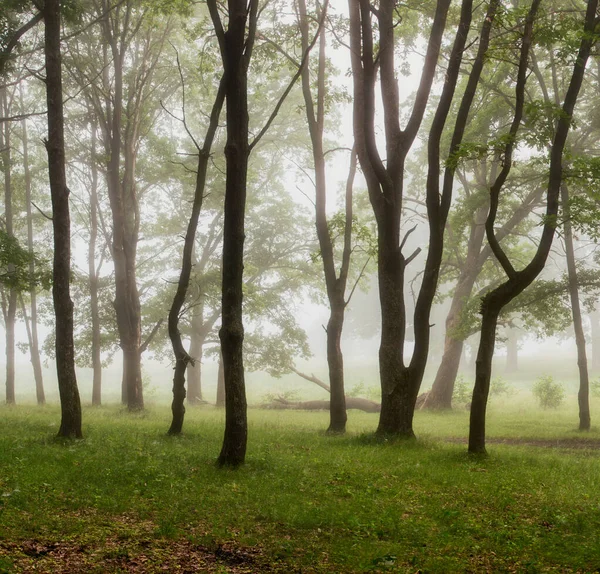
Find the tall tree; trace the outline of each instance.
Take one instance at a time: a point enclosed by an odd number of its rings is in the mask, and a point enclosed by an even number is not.
[[[376,8],[366,0],[349,0],[352,68],[354,83],[354,130],[355,144],[377,223],[378,239],[378,274],[382,324],[379,358],[382,398],[382,406],[377,434],[414,437],[413,419],[416,400],[428,355],[431,307],[437,286],[444,241],[444,230],[451,201],[456,163],[448,160],[440,187],[440,143],[453,98],[472,17],[472,3],[468,0],[462,3],[460,18],[445,77],[444,84],[428,139],[428,169],[426,189],[426,203],[430,237],[428,253],[414,316],[415,348],[409,363],[405,364],[406,315],[404,285],[406,267],[418,254],[418,250],[407,256],[402,252],[411,230],[401,240],[401,226],[406,156],[413,144],[425,113],[436,70],[450,2],[443,0],[437,1],[421,78],[409,119],[404,129],[400,127],[399,99],[395,68],[397,9],[394,1],[384,0]],[[482,25],[479,47],[459,109],[452,136],[450,159],[459,149],[487,51],[491,28],[498,2],[492,0]],[[378,71],[381,91],[386,152],[386,157],[382,159],[376,143],[375,108],[375,89]],[[379,31],[378,42],[374,37],[374,17]]]
[[[480,341],[476,364],[476,376],[470,416],[469,453],[485,453],[485,421],[498,317],[503,308],[528,287],[544,268],[554,237],[561,184],[563,176],[563,154],[572,119],[575,106],[583,80],[586,66],[591,50],[597,39],[597,0],[588,0],[578,53],[574,62],[570,81],[554,131],[550,153],[549,172],[546,196],[547,204],[541,237],[534,255],[524,268],[516,270],[496,237],[494,226],[502,189],[512,167],[512,158],[523,116],[531,46],[533,41],[534,26],[541,0],[533,0],[524,21],[515,89],[515,111],[502,153],[502,168],[490,189],[490,208],[486,223],[486,236],[495,256],[508,278],[505,282],[490,291],[483,297],[481,305],[482,320]]]
[[[82,438],[81,406],[75,370],[75,362],[73,336],[73,305],[70,296],[71,252],[69,197],[69,190],[66,182],[62,73],[60,40],[61,28],[60,0],[46,0],[43,9],[45,32],[44,52],[45,56],[47,105],[48,113],[48,137],[46,144],[53,214],[54,248],[53,273],[53,295],[56,323],[56,360],[61,410],[61,423],[58,434],[62,437]]]
[[[302,88],[309,131],[311,140],[315,177],[314,183],[316,198],[315,204],[317,237],[319,242],[330,312],[326,330],[330,393],[330,420],[328,432],[339,433],[345,432],[347,417],[345,401],[343,356],[341,346],[341,340],[345,309],[348,303],[346,299],[346,290],[352,250],[352,229],[353,215],[352,211],[354,174],[356,170],[356,155],[352,149],[350,172],[346,187],[342,261],[338,272],[336,268],[335,253],[327,217],[326,161],[324,143],[326,84],[326,36],[324,32],[320,35],[316,79],[316,93],[314,97],[311,82],[310,66],[305,66],[302,75]],[[307,50],[310,41],[309,32],[309,23],[305,0],[299,0],[298,9],[303,51]]]

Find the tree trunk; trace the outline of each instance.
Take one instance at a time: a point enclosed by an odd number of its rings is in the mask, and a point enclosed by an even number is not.
[[[53,214],[54,248],[53,273],[53,296],[56,324],[56,358],[58,382],[61,407],[61,423],[58,435],[62,437],[82,438],[81,419],[81,407],[75,370],[73,332],[73,304],[70,297],[70,231],[69,190],[66,183],[64,133],[64,118],[63,113],[60,42],[61,25],[60,20],[60,0],[46,0],[44,7],[46,87],[48,115],[48,138],[46,143]]]
[[[5,323],[6,389],[6,404],[15,404],[16,400],[15,393],[15,323],[17,303],[17,293],[14,287],[9,287],[8,292],[8,301],[6,306]],[[0,125],[0,152],[2,156],[2,160],[4,175],[4,225],[8,238],[14,238],[13,224],[12,163],[10,122],[6,121]],[[0,91],[0,108],[4,117],[10,117],[7,89],[3,87]],[[14,266],[8,263],[8,274],[14,273]]]
[[[579,430],[590,430],[591,424],[589,398],[589,377],[586,350],[586,342],[583,327],[579,295],[578,286],[578,280],[574,246],[572,228],[570,218],[569,192],[567,184],[563,182],[561,186],[561,199],[564,217],[564,238],[569,284],[569,290],[577,351],[577,362],[579,373],[579,388],[578,395],[579,417]]]
[[[514,328],[509,328],[506,344],[506,348],[507,352],[506,357],[506,369],[505,369],[507,373],[514,373],[518,371],[518,349],[519,339],[518,334]]]
[[[180,313],[186,298],[190,278],[193,265],[193,255],[195,239],[200,213],[204,197],[207,171],[213,139],[217,129],[225,94],[223,81],[221,81],[212,109],[209,126],[203,148],[198,150],[198,167],[192,211],[187,227],[182,258],[182,265],[177,290],[170,309],[168,321],[168,330],[175,357],[175,369],[173,381],[172,423],[168,433],[172,435],[181,433],[185,412],[184,401],[186,396],[185,381],[186,370],[189,364],[200,363],[200,357],[190,356],[185,350],[178,327]]]
[[[224,211],[222,288],[222,324],[219,333],[223,358],[226,418],[223,445],[217,462],[221,466],[235,467],[244,464],[247,444],[247,408],[243,359],[243,348],[244,330],[242,315],[243,283],[243,255],[248,162],[249,152],[247,73],[253,38],[249,40],[248,50],[245,54],[246,28],[250,12],[255,19],[257,7],[253,0],[249,10],[244,0],[229,0],[228,5],[228,30],[223,34],[221,50],[224,67],[227,127],[227,140],[225,149],[226,165],[226,177]]]
[[[221,352],[219,355],[218,367],[217,380],[216,405],[217,407],[221,408],[225,407],[225,383],[224,372],[223,357]]]
[[[596,372],[600,371],[600,310],[595,310],[589,315],[591,327],[592,361],[592,370]]]
[[[460,324],[466,303],[471,294],[481,266],[478,262],[485,233],[484,223],[487,210],[487,206],[478,209],[471,223],[471,227],[467,249],[467,254],[453,296],[445,324],[445,339],[443,356],[431,389],[425,401],[424,408],[435,409],[450,409],[452,405],[452,396],[464,345],[464,335],[456,332]]]
[[[99,272],[96,268],[96,249],[98,230],[98,173],[96,159],[96,122],[92,120],[91,127],[91,163],[90,161],[92,180],[90,190],[90,236],[88,248],[88,264],[92,341],[92,368],[93,372],[92,393],[92,405],[101,406],[102,375],[101,354],[101,337],[99,313]]]
[[[189,354],[194,360],[193,364],[189,363],[187,368],[188,388],[188,403],[193,404],[199,403],[203,400],[202,391],[202,364],[204,337],[200,334],[203,324],[203,314],[201,310],[199,313],[196,306],[195,311],[191,321],[191,326],[190,347]],[[202,309],[202,301],[198,306]]]
[[[470,426],[468,450],[474,454],[486,454],[485,446],[486,412],[490,385],[492,365],[495,343],[497,321],[500,309],[489,306],[484,309],[482,320],[480,342],[476,362],[476,374],[470,412]]]
[[[36,398],[39,405],[45,404],[45,396],[39,344],[37,310],[37,295],[36,288],[32,287],[30,291],[30,319],[27,323],[30,354],[36,388]],[[27,220],[27,241],[29,253],[33,255],[34,251],[33,226],[31,183],[31,175],[29,167],[28,142],[28,136],[26,119],[22,119],[23,159],[25,187],[25,197]],[[35,271],[35,263],[32,258],[30,262],[29,269],[31,276]],[[23,109],[22,90],[21,92],[21,106]],[[24,315],[26,315],[24,304],[23,309]]]
[[[341,347],[341,340],[346,303],[345,293],[352,248],[351,244],[352,222],[352,189],[356,164],[354,150],[352,154],[350,172],[346,188],[346,204],[344,242],[344,248],[339,275],[337,274],[333,244],[330,234],[326,208],[327,192],[325,155],[323,145],[324,126],[325,92],[326,38],[324,30],[320,35],[317,80],[316,111],[311,84],[310,68],[307,64],[302,71],[302,89],[311,142],[315,174],[315,221],[323,267],[330,312],[326,335],[327,357],[331,392],[329,433],[344,433],[347,420],[345,400],[343,358]],[[299,21],[302,37],[302,50],[305,54],[309,49],[309,27],[305,0],[301,0],[298,5]]]
[[[337,305],[332,305],[330,317],[327,327],[327,356],[329,371],[330,390],[331,394],[330,403],[330,424],[328,430],[331,433],[344,433],[347,420],[346,403],[344,387],[344,376],[343,357],[341,347],[341,340],[344,318],[344,302],[342,298],[341,304]]]

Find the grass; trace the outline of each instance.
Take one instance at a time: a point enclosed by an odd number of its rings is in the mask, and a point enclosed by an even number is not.
[[[491,404],[489,437],[545,439],[585,438],[590,440],[590,449],[554,449],[492,443],[487,459],[468,457],[465,445],[445,440],[449,437],[467,437],[468,412],[418,413],[415,423],[419,441],[381,443],[370,438],[378,417],[352,411],[347,436],[325,436],[327,414],[251,410],[247,465],[236,471],[217,469],[214,464],[222,440],[223,414],[211,408],[188,409],[183,437],[166,437],[170,414],[166,407],[155,407],[143,414],[131,415],[115,407],[85,410],[84,441],[61,443],[54,439],[59,419],[58,407],[0,407],[0,572],[357,572],[591,572],[600,570],[600,452],[592,447],[600,441],[598,429],[584,435],[576,432],[576,412],[569,408],[544,412],[526,403]]]

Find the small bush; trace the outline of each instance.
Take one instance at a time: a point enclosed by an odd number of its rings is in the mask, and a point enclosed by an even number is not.
[[[542,408],[557,408],[563,401],[565,397],[565,392],[562,384],[555,381],[551,375],[546,375],[537,379],[534,383],[532,390],[533,394],[537,399]]]
[[[456,379],[452,397],[454,403],[466,404],[471,400],[472,396],[472,387],[466,382],[462,376],[458,376]]]
[[[492,380],[490,386],[490,396],[501,396],[503,395],[507,397],[511,396],[515,394],[515,390],[513,386],[509,384],[506,380],[501,377],[497,377]]]
[[[598,398],[600,398],[600,379],[596,379],[590,382],[590,391],[592,396]]]

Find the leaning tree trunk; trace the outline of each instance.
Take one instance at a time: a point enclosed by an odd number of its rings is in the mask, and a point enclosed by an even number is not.
[[[188,287],[193,266],[193,252],[198,222],[204,198],[206,178],[213,140],[217,129],[225,94],[223,81],[221,81],[212,109],[209,126],[202,149],[198,149],[198,164],[195,191],[192,207],[192,211],[185,236],[181,270],[176,293],[171,306],[168,319],[168,330],[175,357],[175,367],[173,381],[172,422],[168,434],[172,435],[181,433],[185,412],[184,400],[186,396],[185,381],[185,375],[189,364],[193,365],[196,361],[200,362],[198,357],[190,356],[184,347],[179,329],[179,317],[186,298]]]
[[[30,289],[30,319],[27,323],[28,329],[28,336],[30,351],[30,358],[34,374],[37,403],[41,405],[45,404],[45,396],[40,353],[39,346],[37,308],[37,294],[35,286]],[[28,250],[32,257],[29,266],[30,275],[33,276],[35,269],[35,263],[33,259],[34,248],[33,229],[32,201],[31,186],[31,175],[29,167],[28,142],[28,134],[27,130],[26,119],[22,120],[23,157],[26,211],[27,217],[27,240]],[[21,107],[23,107],[22,100],[22,91],[21,94]],[[24,315],[25,313],[25,308],[23,304]]]
[[[490,189],[490,211],[486,224],[487,238],[496,258],[508,277],[504,283],[486,294],[481,303],[482,326],[471,412],[469,442],[469,453],[485,454],[485,413],[488,395],[497,320],[502,309],[529,286],[544,268],[554,237],[563,172],[562,167],[564,148],[571,124],[575,106],[585,73],[585,67],[596,38],[593,32],[596,26],[596,13],[599,0],[589,0],[586,11],[584,27],[579,49],[560,115],[557,121],[551,146],[546,208],[543,228],[537,250],[528,264],[519,271],[515,270],[496,238],[494,227],[500,192],[511,169],[513,146],[521,123],[524,105],[524,97],[528,73],[529,49],[532,43],[533,30],[540,0],[533,0],[526,18],[521,46],[518,72],[515,90],[516,95],[515,113],[504,150],[503,167],[498,177]]]
[[[53,216],[54,246],[53,273],[53,298],[56,322],[56,360],[61,410],[61,423],[58,434],[62,437],[82,438],[81,419],[81,407],[75,370],[73,332],[73,304],[70,297],[70,275],[71,271],[69,193],[66,180],[65,165],[64,125],[62,94],[60,39],[61,28],[60,19],[60,0],[46,0],[44,5],[46,86],[48,117],[48,138],[46,142]]]
[[[577,351],[577,361],[580,382],[578,394],[579,416],[579,430],[590,430],[591,423],[589,399],[589,377],[586,350],[586,342],[583,328],[578,286],[578,280],[572,229],[570,218],[569,193],[567,184],[563,183],[561,187],[561,196],[564,218],[564,238],[569,284],[569,290]]]

